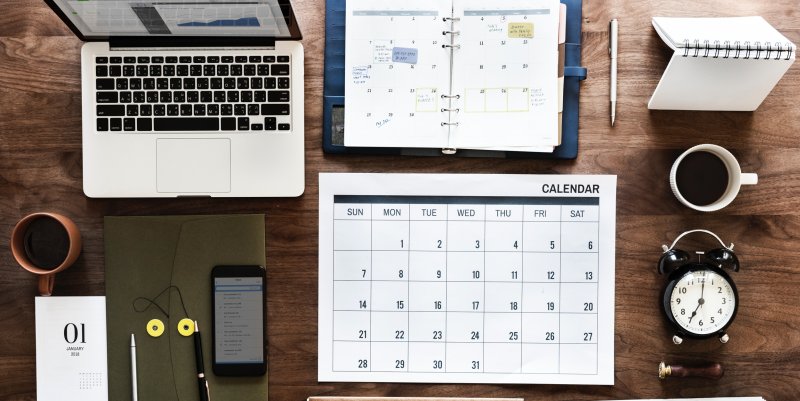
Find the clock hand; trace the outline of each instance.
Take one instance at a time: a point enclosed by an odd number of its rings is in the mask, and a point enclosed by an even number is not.
[[[691,323],[692,319],[697,315],[697,311],[700,307],[702,304],[702,302],[698,302],[698,306],[696,308],[692,313],[689,319],[689,323]],[[702,301],[702,298],[701,299]]]
[[[689,319],[689,323],[691,323],[692,319],[697,315],[697,310],[704,304],[704,300],[703,298],[705,281],[704,280],[701,284],[701,295],[699,299],[698,300],[698,304],[696,308],[692,313]]]
[[[698,302],[700,304],[698,305],[702,305],[704,303],[704,299],[703,297],[704,291],[705,279],[704,279],[701,285],[701,296]]]

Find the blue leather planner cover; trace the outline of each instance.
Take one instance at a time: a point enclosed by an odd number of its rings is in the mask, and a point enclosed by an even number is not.
[[[443,156],[441,149],[429,148],[392,148],[344,147],[345,61],[345,40],[346,0],[326,0],[326,33],[324,75],[323,128],[323,149],[327,153],[414,155]],[[540,158],[573,159],[577,157],[578,145],[579,100],[580,82],[586,78],[587,73],[585,68],[581,66],[581,38],[582,0],[561,0],[567,7],[567,18],[565,52],[563,117],[562,122],[562,143],[550,153],[474,150],[458,149],[456,156],[523,158]]]

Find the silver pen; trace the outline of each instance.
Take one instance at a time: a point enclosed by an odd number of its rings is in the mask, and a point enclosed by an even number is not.
[[[617,65],[618,43],[618,23],[617,19],[611,19],[609,26],[609,54],[611,59],[610,74],[610,108],[611,126],[613,127],[615,122],[617,89]]]
[[[137,377],[136,350],[136,346],[134,334],[132,332],[131,337],[130,347],[131,363],[131,373],[132,395],[132,401],[138,401]]]

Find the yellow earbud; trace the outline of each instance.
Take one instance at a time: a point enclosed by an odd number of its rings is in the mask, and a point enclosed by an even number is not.
[[[161,320],[157,319],[151,319],[147,324],[147,333],[152,337],[160,337],[164,332],[164,324]]]
[[[194,331],[194,323],[190,318],[185,318],[180,320],[177,326],[177,330],[182,336],[187,337],[193,335]]]

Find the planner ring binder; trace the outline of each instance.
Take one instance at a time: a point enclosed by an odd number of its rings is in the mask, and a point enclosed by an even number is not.
[[[705,40],[701,43],[699,39],[692,40],[685,39],[683,43],[683,57],[721,58],[726,59],[730,58],[737,59],[790,60],[795,49],[793,45],[789,42],[784,43],[778,42],[773,43],[768,41],[763,43],[756,41],[752,43],[749,41],[734,41],[732,45],[730,41],[720,42],[718,39],[713,42]]]
[[[441,123],[441,127],[448,127],[448,131],[452,134],[452,128],[459,127],[459,122],[454,120],[453,115],[458,113],[461,110],[453,104],[460,99],[460,95],[449,93],[440,97],[446,101],[446,106],[441,108],[439,112],[446,113],[446,120]],[[456,39],[460,32],[456,28],[456,23],[460,21],[460,17],[444,17],[443,22],[450,22],[450,29],[442,31],[443,36],[450,35],[449,39],[449,44],[443,44],[442,48],[450,48],[450,68],[452,73],[453,65],[453,55],[454,51],[461,48],[460,44],[456,44]],[[442,154],[451,155],[458,153],[456,147],[446,147],[441,149]],[[452,90],[452,75],[451,77],[450,90]]]
[[[461,148],[457,150],[445,142],[445,147],[388,146],[374,147],[344,145],[345,131],[345,87],[353,71],[345,69],[346,19],[346,0],[325,0],[326,7],[325,30],[325,67],[322,146],[327,154],[431,156],[454,155],[458,157],[466,157],[524,159],[575,159],[578,153],[579,97],[581,82],[587,78],[587,71],[581,64],[582,0],[559,0],[567,6],[564,54],[564,89],[561,145],[555,147],[552,152],[543,152]],[[433,35],[440,39],[436,45],[442,52],[457,51],[463,52],[467,46],[463,42],[461,49],[441,49],[441,43],[459,44],[467,34],[461,23],[465,20],[460,16],[447,13],[438,16],[434,22],[439,24]],[[463,103],[465,96],[448,90],[445,83],[434,95],[436,99],[430,117],[434,118],[433,124],[448,120],[447,116],[440,113],[441,108],[461,108],[461,112],[448,122],[456,122],[465,116],[466,109]],[[449,127],[455,130],[462,130],[466,125],[461,123],[458,128],[449,125],[439,127],[443,132]],[[439,36],[443,31],[460,33]],[[439,67],[448,68],[445,63]]]

